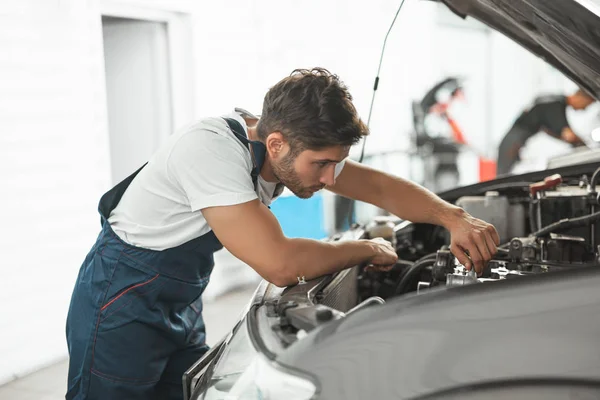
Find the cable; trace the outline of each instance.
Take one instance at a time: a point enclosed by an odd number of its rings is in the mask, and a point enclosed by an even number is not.
[[[561,263],[562,262],[544,261],[522,260],[518,261],[514,261],[509,259],[504,259],[497,258],[490,260],[490,262],[501,263],[510,263],[529,266],[544,266],[556,268],[563,268],[565,269],[581,267],[593,267],[598,265],[598,262],[595,261],[571,263],[567,262]]]
[[[534,232],[539,229],[536,222],[535,217],[535,205],[532,199],[529,203],[529,216],[530,232]]]
[[[405,260],[397,260],[397,261],[392,269],[393,270],[397,268],[395,267],[399,267],[403,266],[406,267],[410,267],[414,265],[414,262],[409,261]]]
[[[581,217],[569,219],[564,219],[547,226],[537,231],[532,233],[531,236],[539,237],[548,234],[548,233],[560,231],[574,227],[585,226],[590,224],[595,221],[600,220],[600,211],[595,213]]]
[[[399,6],[392,22],[385,36],[380,57],[377,73],[374,84],[373,92],[367,122],[367,127],[369,127],[375,98],[379,83],[379,77],[382,66],[383,59],[386,45],[388,37],[405,2],[405,0],[402,0]],[[364,138],[361,153],[358,163],[362,163],[364,157],[366,138]]]
[[[600,168],[599,168],[595,170],[590,181],[590,186],[591,192],[595,192],[596,186],[596,182],[598,178],[600,175]]]
[[[388,37],[405,2],[405,0],[402,0],[398,8],[391,24],[385,36],[380,57],[377,73],[374,84],[372,97],[368,116],[367,121],[367,128],[369,128],[375,97],[379,84],[379,77],[382,66],[383,59],[386,45]],[[348,221],[348,226],[351,227],[354,212],[354,208],[355,200],[351,200],[349,205],[347,221]],[[362,163],[364,158],[365,149],[366,141],[366,136],[363,140],[361,152],[360,157],[357,163]]]
[[[413,264],[403,275],[396,287],[394,294],[395,296],[405,293],[412,282],[421,272],[425,268],[434,264],[436,260],[437,253],[433,253],[420,259]]]
[[[594,267],[598,265],[595,261],[579,263],[565,263],[545,261],[521,261],[520,264],[536,266],[543,266],[557,268],[565,268],[565,269],[581,267]]]
[[[597,181],[599,174],[600,176],[600,168],[597,168],[593,174],[591,179],[590,182],[590,190],[592,194],[596,193],[596,179]],[[590,224],[590,241],[593,247],[594,246],[596,245],[596,227],[594,223]],[[592,202],[590,209],[590,210],[592,214],[596,211],[595,204]]]

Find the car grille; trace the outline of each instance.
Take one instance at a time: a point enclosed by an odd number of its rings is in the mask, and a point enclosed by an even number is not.
[[[358,284],[357,280],[358,272],[358,266],[342,271],[321,291],[319,303],[343,312],[346,312],[358,304]]]

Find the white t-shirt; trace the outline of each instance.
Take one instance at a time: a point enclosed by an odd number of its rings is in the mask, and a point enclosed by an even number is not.
[[[200,210],[207,207],[241,204],[259,198],[262,203],[268,206],[274,199],[275,183],[267,182],[259,176],[256,192],[250,173],[253,167],[250,152],[234,135],[222,118],[209,118],[194,123],[179,130],[155,153],[129,186],[117,206],[111,213],[108,220],[116,234],[124,241],[135,246],[156,250],[162,250],[175,247],[209,232],[210,228]],[[237,120],[247,130],[244,119],[236,113],[225,116]]]
[[[200,210],[207,207],[239,204],[258,199],[268,207],[281,191],[277,184],[268,182],[259,176],[256,191],[250,174],[253,167],[251,156],[247,146],[243,145],[232,132],[223,118],[208,118],[194,123],[175,132],[152,157],[128,187],[118,205],[110,214],[108,221],[116,234],[124,241],[135,246],[155,250],[162,250],[175,247],[208,233],[211,229]],[[248,134],[245,121],[237,112],[224,116],[236,119]],[[341,173],[344,163],[336,165],[335,177]]]

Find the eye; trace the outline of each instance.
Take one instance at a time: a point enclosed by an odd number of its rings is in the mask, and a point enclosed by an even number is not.
[[[327,161],[319,161],[315,163],[319,168],[323,168],[329,164],[329,162]]]

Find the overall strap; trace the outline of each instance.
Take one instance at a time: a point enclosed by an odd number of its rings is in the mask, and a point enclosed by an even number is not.
[[[126,190],[137,175],[146,165],[148,163],[144,163],[140,168],[119,183],[101,197],[98,208],[99,212],[101,215],[101,224],[103,224],[105,219],[107,221],[112,210],[117,206]]]
[[[251,172],[252,181],[255,186],[256,187],[260,171],[264,163],[266,155],[266,147],[262,142],[249,140],[247,137],[242,125],[237,120],[230,118],[224,118],[229,127],[240,142],[251,150],[251,155],[253,162],[253,168]]]

